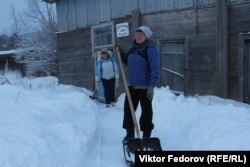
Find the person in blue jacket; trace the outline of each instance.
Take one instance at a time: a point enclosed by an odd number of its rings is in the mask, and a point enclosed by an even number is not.
[[[127,66],[127,78],[133,104],[135,111],[137,108],[140,101],[141,108],[141,115],[139,121],[141,131],[143,131],[143,137],[150,137],[153,129],[154,125],[152,121],[153,117],[152,101],[154,93],[154,87],[156,87],[159,77],[159,58],[155,44],[150,40],[152,33],[151,29],[146,26],[140,26],[135,33],[135,39],[132,44],[132,46],[127,53],[123,52],[120,48],[123,63]],[[127,133],[124,139],[133,138],[135,134],[134,129],[134,125],[128,101],[127,95],[126,94],[124,105],[124,112],[123,127]]]
[[[115,104],[115,87],[118,87],[119,81],[119,74],[118,67],[116,61],[114,57],[109,55],[108,50],[107,48],[103,48],[101,51],[101,57],[98,61],[97,63],[97,67],[95,79],[96,83],[96,88],[98,89],[100,80],[102,82],[104,90],[104,95],[105,99],[106,107],[110,107],[110,105],[114,106]]]

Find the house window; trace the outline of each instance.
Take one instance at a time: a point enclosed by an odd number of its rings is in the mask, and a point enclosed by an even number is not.
[[[92,30],[93,40],[93,47],[96,48],[111,46],[112,46],[113,42],[113,41],[112,24],[103,24],[105,25],[100,25],[95,27],[94,26]]]

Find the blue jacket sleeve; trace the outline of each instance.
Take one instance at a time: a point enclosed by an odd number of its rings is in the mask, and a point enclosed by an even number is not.
[[[150,69],[150,79],[149,84],[151,85],[148,85],[154,87],[156,86],[159,79],[159,58],[157,50],[154,44],[150,44],[152,45],[148,46],[147,52],[148,56],[148,61]]]
[[[127,65],[127,61],[128,57],[127,53],[125,52],[120,48],[119,49],[122,61],[125,65]]]
[[[118,67],[116,59],[113,57],[114,69],[115,75],[115,79],[118,80],[119,78],[119,67]]]

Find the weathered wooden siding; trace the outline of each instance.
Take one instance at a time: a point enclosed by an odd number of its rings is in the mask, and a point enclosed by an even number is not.
[[[196,33],[196,11],[193,9],[188,9],[190,10],[175,11],[163,13],[155,15],[148,15],[146,14],[141,16],[142,24],[148,25],[148,26],[152,28],[153,32],[152,40],[157,41],[165,41],[180,40],[184,40],[188,36]],[[170,89],[175,90],[181,91],[185,91],[186,90],[181,90],[181,84],[176,85],[176,83],[172,84],[171,85],[171,81],[166,81],[166,72],[164,71],[163,70],[160,76],[160,85],[163,84],[163,85],[170,84]],[[159,44],[159,53],[163,52],[165,48],[160,48],[164,46],[164,42]],[[161,60],[162,61],[165,59],[163,54],[159,55]],[[163,61],[162,63],[161,61],[161,68],[165,68],[166,64],[165,65]],[[185,64],[185,62],[180,62],[180,64]],[[172,68],[174,69],[178,69],[176,64],[176,68]],[[185,70],[184,68],[183,71]],[[176,78],[179,79],[181,78]],[[184,78],[183,81],[185,80]]]
[[[109,20],[106,20],[106,21],[117,18],[126,16],[127,15],[131,15],[131,12],[134,10],[138,9],[138,1],[136,0],[133,1],[129,0],[118,0],[120,1],[114,0],[110,0],[111,12],[110,18],[106,18]]]
[[[188,43],[186,43],[188,50],[185,52],[189,55],[188,59],[186,58],[187,70],[185,75],[186,79],[186,94],[207,94],[216,95],[215,65],[216,61],[215,58],[216,40],[215,36],[216,30],[216,10],[214,6],[210,8],[192,9],[181,11],[177,11],[169,12],[161,14],[153,15],[146,15],[142,16],[142,23],[152,28],[153,32],[153,39],[163,41],[174,39],[189,39]]]
[[[78,28],[82,27],[87,24],[87,19],[84,19],[82,18],[86,18],[87,14],[87,9],[86,0],[75,0],[75,5],[76,3],[75,8],[76,6],[75,12],[79,14],[76,14],[76,28]]]
[[[105,0],[100,0],[100,1],[99,5],[101,6],[100,9],[100,22],[104,22],[110,19],[111,17],[111,10],[112,12],[111,8],[112,10],[110,3],[106,3],[108,2]]]
[[[100,23],[100,8],[102,8],[102,6],[99,6],[100,2],[99,4],[99,0],[90,0],[92,1],[87,0],[86,3],[87,1],[86,5],[87,3],[87,13],[86,17],[84,17],[81,19],[87,18],[87,24],[90,25],[94,25]]]
[[[217,0],[195,0],[199,8],[210,7],[214,6],[215,5],[215,1]]]
[[[92,64],[92,60],[91,39],[90,30],[91,29],[87,28],[86,29],[82,29],[65,33],[59,34],[58,35],[58,50],[59,72],[59,82],[63,84],[70,84],[78,86],[85,87],[89,89],[92,89],[93,85],[93,72],[94,72]]]
[[[164,11],[183,10],[191,8],[200,8],[215,7],[215,0],[154,0],[156,1],[150,0],[90,0],[61,0],[56,3],[57,7],[58,31],[69,31],[80,27],[81,28],[87,27],[96,24],[109,21],[116,18],[123,17],[127,15],[131,15],[131,11],[139,9],[142,14],[150,13],[155,12]],[[249,2],[249,0],[228,0],[228,4],[237,4]]]
[[[130,44],[132,43],[133,37],[134,37],[132,33],[133,31],[133,18],[130,16],[126,16],[128,17],[125,17],[117,19],[114,20],[114,24],[125,23],[123,22],[128,22],[129,26],[129,29],[130,35],[126,37],[119,38],[115,37],[115,39],[116,45],[117,45],[124,49],[124,51],[127,51],[131,45]],[[122,81],[122,77],[119,78],[121,78],[120,80],[119,89],[117,91],[117,95],[119,95],[124,92],[124,86]],[[126,67],[127,66],[123,65],[123,68],[126,69]],[[125,71],[126,73],[126,70]]]
[[[250,3],[246,3],[248,4],[242,4],[229,6],[228,13],[228,82],[228,96],[232,98],[237,99],[238,98],[239,90],[238,80],[239,68],[238,64],[239,64],[238,60],[239,54],[238,56],[239,42],[239,33],[243,33],[250,32]]]
[[[131,15],[131,11],[140,9],[140,12],[143,14],[155,12],[164,11],[182,10],[196,7],[199,8],[214,6],[214,0],[158,0],[152,1],[154,0],[90,0],[61,0],[56,3],[57,5],[58,31],[68,31],[73,30],[80,27],[82,28],[98,24],[109,21],[116,18],[123,17],[127,15]]]
[[[188,35],[189,34],[194,34],[195,32],[196,21],[195,20],[195,11],[193,10],[188,10],[184,11],[174,12],[169,12],[161,14],[153,15],[155,14],[150,15],[146,15],[141,17],[142,19],[142,23],[152,28],[153,34],[152,38],[155,39],[162,39],[174,37],[184,37]]]
[[[216,14],[217,12],[216,21],[216,83],[216,91],[218,96],[225,98],[227,98],[228,90],[227,92],[228,86],[228,79],[227,81],[228,76],[228,72],[227,68],[228,64],[227,51],[227,28],[228,30],[227,22],[227,18],[228,18],[227,14],[228,9],[227,0],[217,0],[216,3]]]
[[[61,1],[61,2],[56,4],[57,15],[58,31],[65,31],[69,30],[68,24],[69,25],[67,16],[68,10],[67,5],[67,1],[63,0],[65,1]]]
[[[0,55],[0,75],[3,75],[5,71],[7,65],[7,69],[11,71],[19,71],[22,76],[25,76],[26,74],[24,66],[21,64],[17,63],[15,57],[17,57],[13,54],[8,54],[4,55]]]
[[[69,30],[72,30],[76,28],[77,26],[76,18],[76,14],[72,12],[68,12],[67,14],[67,18],[68,26]],[[67,5],[67,9],[68,11],[72,11],[75,10],[76,6],[75,8],[75,3],[72,3],[68,2]]]
[[[216,62],[216,40],[215,36],[202,34],[204,35],[199,35],[193,36],[188,39],[188,50],[187,52],[189,61],[188,64],[188,68],[187,73],[188,77],[187,90],[187,94],[210,95],[217,95],[216,88],[216,66],[215,68]]]
[[[185,49],[184,40],[173,40],[171,41],[160,41],[160,50],[158,51],[160,56],[160,67],[161,65],[160,74],[160,81],[159,85],[164,86],[169,86],[170,89],[176,91],[174,92],[184,93],[185,91]]]
[[[79,29],[82,26],[90,26],[88,20],[93,19],[101,19],[97,22],[92,20],[92,24],[99,24],[100,22],[113,21],[114,25],[125,22],[129,23],[130,34],[128,37],[116,38],[114,45],[118,43],[122,48],[127,49],[134,38],[134,33],[136,25],[145,24],[152,28],[153,32],[152,38],[155,42],[166,41],[173,39],[184,39],[185,51],[185,66],[186,70],[185,77],[185,83],[187,94],[206,94],[217,95],[218,85],[216,80],[217,70],[216,65],[217,61],[216,43],[217,13],[215,4],[215,0],[201,0],[185,1],[185,5],[178,9],[176,8],[179,1],[169,0],[160,5],[159,3],[153,4],[150,0],[129,1],[123,9],[116,0],[100,0],[101,3],[99,7],[103,5],[102,10],[99,10],[98,16],[88,16],[88,11],[92,9],[96,9],[96,4],[88,5],[83,3],[88,1],[81,1],[84,6],[89,8],[79,8],[83,13],[87,12],[85,18],[79,26],[79,21],[76,21],[76,25]],[[92,63],[91,37],[90,28],[86,28],[59,34],[58,33],[59,57],[59,71],[60,75],[59,80],[64,83],[82,86],[92,89],[93,70],[90,66]],[[227,28],[228,33],[227,58],[227,70],[228,97],[238,99],[239,89],[239,68],[238,64],[239,52],[239,33],[246,32],[250,32],[250,19],[249,15],[250,5],[250,0],[228,0],[228,24]],[[131,10],[142,6],[140,15],[137,19],[133,18]],[[76,20],[80,20],[80,16],[76,15]],[[118,10],[113,10],[116,5]],[[119,90],[118,94],[123,91]],[[76,2],[81,0],[73,0]],[[99,1],[95,0],[95,4]],[[116,18],[121,15],[123,17]],[[60,3],[66,0],[61,0]],[[60,20],[65,22],[65,19]]]
[[[197,34],[215,34],[216,30],[216,8],[214,7],[210,7],[212,8],[204,8],[197,10]]]
[[[239,73],[238,79],[239,87],[238,96],[240,101],[250,103],[250,32],[246,33],[240,33],[239,36],[239,69],[238,67]]]

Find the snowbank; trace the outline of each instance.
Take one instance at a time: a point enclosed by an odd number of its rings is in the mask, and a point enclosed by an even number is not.
[[[105,109],[104,104],[96,103],[88,97],[92,93],[88,90],[68,85],[59,85],[57,78],[51,77],[44,78],[24,79],[19,79],[9,84],[0,85],[0,146],[1,150],[0,155],[0,167],[7,167],[79,167],[85,166],[92,167],[99,167],[103,166],[116,167],[125,166],[123,158],[121,141],[125,135],[125,131],[122,127],[123,115],[124,93],[119,97],[115,107]],[[212,96],[193,97],[175,96],[167,87],[155,88],[155,95],[153,100],[154,120],[155,127],[153,131],[152,135],[160,138],[163,150],[250,150],[250,135],[249,131],[250,127],[250,109],[249,105],[234,101]],[[140,114],[140,106],[136,113],[138,121]]]
[[[90,101],[87,95],[81,92],[76,87],[59,85],[56,78],[47,77],[45,78],[41,78],[29,80],[23,80],[15,85],[11,85],[7,84],[0,86],[0,104],[1,108],[0,115],[0,146],[1,150],[0,155],[0,166],[9,167],[25,166],[26,167],[56,167],[60,161],[60,166],[70,167],[81,165],[87,149],[89,141],[92,139],[97,128],[96,111],[96,104]]]

